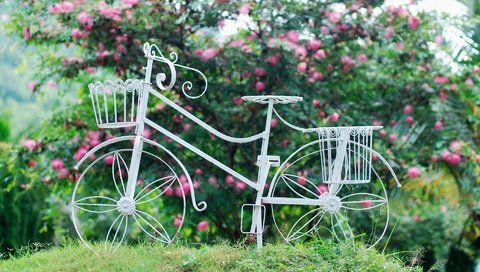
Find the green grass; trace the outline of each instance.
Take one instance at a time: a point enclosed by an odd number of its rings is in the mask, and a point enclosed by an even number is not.
[[[23,250],[19,257],[14,257],[0,262],[0,271],[207,271],[211,272],[218,271],[359,271],[422,271],[418,268],[405,266],[395,255],[385,255],[373,250],[367,250],[361,245],[354,246],[350,243],[339,243],[341,244],[315,242],[295,248],[285,244],[267,244],[264,248],[262,254],[258,255],[255,246],[246,246],[216,245],[212,246],[200,245],[187,247],[176,244],[168,246],[143,244],[135,246],[121,246],[114,255],[99,257],[90,252],[86,247],[79,245],[71,245],[38,250]]]

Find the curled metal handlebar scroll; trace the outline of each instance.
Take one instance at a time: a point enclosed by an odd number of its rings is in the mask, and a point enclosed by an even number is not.
[[[170,70],[171,75],[169,84],[166,87],[164,84],[167,79],[167,75],[164,73],[158,73],[156,76],[156,83],[158,87],[162,90],[169,90],[173,87],[176,82],[177,77],[176,68],[177,67],[192,71],[200,75],[205,83],[205,86],[202,91],[199,95],[190,95],[189,92],[193,89],[194,85],[191,81],[188,80],[182,83],[181,90],[185,96],[191,99],[195,99],[199,98],[205,94],[207,90],[208,86],[208,82],[206,76],[202,72],[197,69],[190,67],[182,65],[176,63],[178,59],[178,55],[174,52],[170,52],[169,59],[165,57],[157,45],[146,42],[143,47],[145,57],[167,64]]]

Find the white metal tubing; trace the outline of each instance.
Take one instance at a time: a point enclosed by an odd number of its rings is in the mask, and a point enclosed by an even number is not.
[[[297,205],[304,205],[311,206],[309,205],[317,206],[321,206],[325,204],[325,201],[322,199],[299,198],[286,197],[263,197],[262,199],[261,197],[262,203],[263,204],[276,204]]]
[[[134,199],[135,186],[136,186],[143,147],[144,118],[146,115],[146,111],[148,103],[148,89],[150,80],[153,60],[148,58],[147,63],[145,78],[141,92],[140,99],[141,99],[136,122],[137,122],[136,135],[129,169],[129,173],[127,185],[126,197],[132,200]]]
[[[264,137],[265,131],[260,133],[249,137],[242,138],[232,137],[222,133],[204,122],[175,103],[152,88],[150,86],[149,90],[153,95],[160,99],[168,105],[176,110],[188,118],[208,131],[218,137],[226,141],[234,143],[246,143],[254,141]]]
[[[263,194],[265,184],[270,166],[268,162],[268,150],[270,131],[274,99],[269,99],[267,112],[267,116],[265,124],[265,134],[262,141],[261,153],[259,157],[259,168],[257,180],[258,180],[257,194],[255,204],[257,205],[254,209],[253,214],[253,218],[256,220],[252,220],[251,233],[257,233],[257,249],[260,251],[262,247],[262,235],[263,231],[262,229],[263,225],[260,206],[261,202],[261,198]]]
[[[196,147],[190,144],[164,128],[147,118],[145,118],[144,121],[145,123],[173,140],[201,157],[215,165],[221,169],[235,177],[249,186],[257,190],[258,185],[239,173],[212,157]]]

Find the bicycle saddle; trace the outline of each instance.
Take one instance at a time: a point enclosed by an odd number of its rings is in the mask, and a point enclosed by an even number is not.
[[[303,98],[298,96],[289,96],[269,95],[262,95],[258,96],[245,96],[241,97],[243,101],[263,104],[267,104],[271,101],[273,101],[273,104],[286,104],[299,102],[303,100]]]

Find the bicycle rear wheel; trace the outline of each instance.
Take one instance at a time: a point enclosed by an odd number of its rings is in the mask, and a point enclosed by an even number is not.
[[[385,169],[383,163],[373,161],[367,165],[372,169],[372,181],[367,183],[348,184],[334,183],[325,183],[320,169],[323,165],[320,161],[322,152],[329,152],[321,146],[330,146],[321,144],[333,139],[321,139],[308,144],[295,151],[280,167],[273,179],[270,189],[263,203],[270,203],[274,224],[280,235],[287,243],[295,243],[306,239],[319,238],[331,238],[337,240],[361,239],[368,247],[372,247],[379,243],[386,233],[389,221],[389,209],[387,191],[384,183],[385,177],[379,174]],[[350,152],[358,152],[355,150],[346,150]]]

